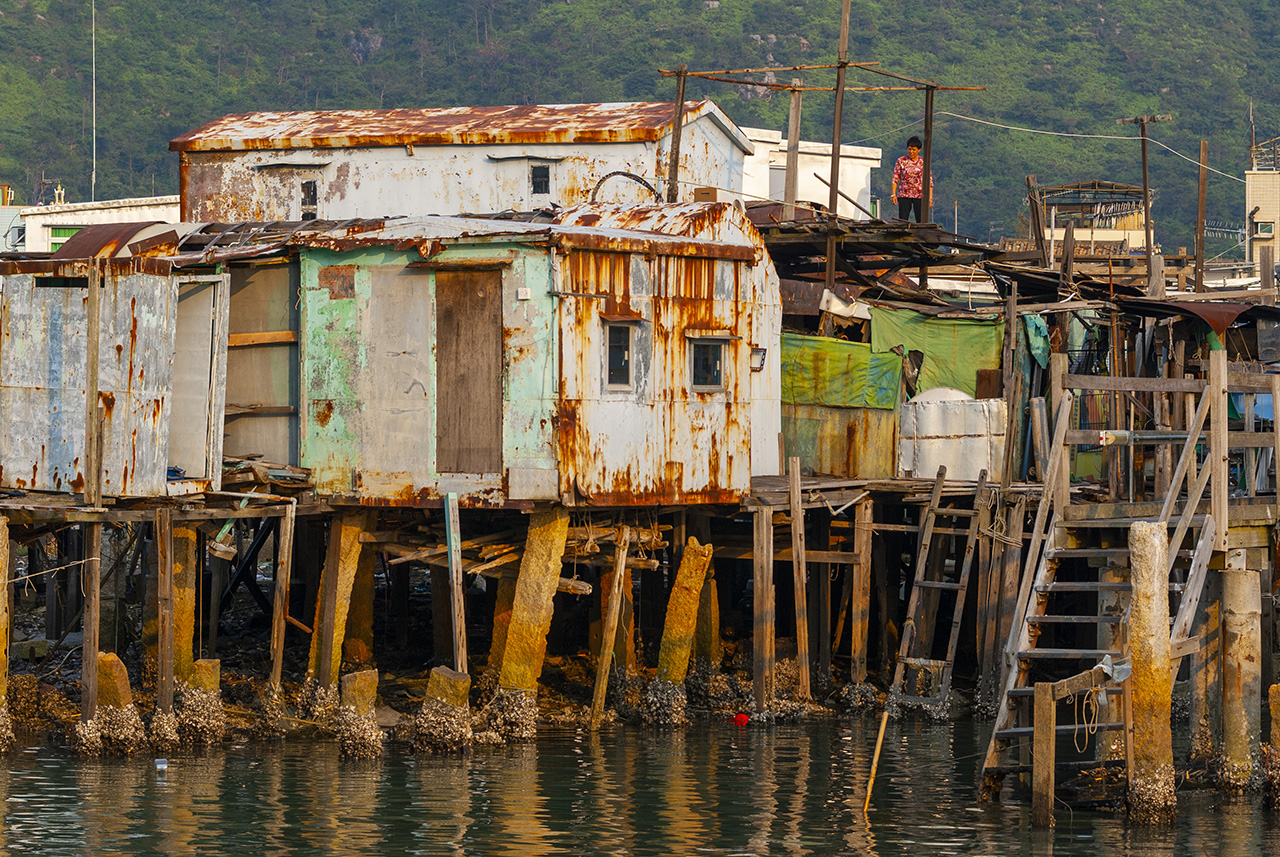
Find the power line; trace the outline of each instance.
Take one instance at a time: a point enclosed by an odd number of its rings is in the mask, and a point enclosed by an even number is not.
[[[1085,139],[1124,140],[1128,141],[1141,140],[1137,137],[1118,135],[1084,134],[1051,131],[1021,127],[998,123],[944,111],[938,111],[939,115],[944,115],[963,120],[1008,130],[1050,136]],[[1150,142],[1191,163],[1200,166],[1198,160],[1185,155],[1153,138],[1147,137]],[[1225,178],[1244,184],[1246,180],[1207,166],[1208,171]]]

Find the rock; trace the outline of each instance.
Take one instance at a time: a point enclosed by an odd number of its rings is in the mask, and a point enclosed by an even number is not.
[[[666,728],[671,728],[686,725],[688,721],[686,714],[687,705],[685,691],[683,685],[656,678],[648,687],[642,709],[642,718],[646,724]]]
[[[363,716],[372,716],[376,703],[379,677],[378,670],[366,670],[352,673],[343,676],[340,681],[342,706],[352,708],[356,714]]]
[[[10,660],[36,660],[45,658],[49,651],[49,643],[47,639],[41,638],[12,643],[10,647]]]

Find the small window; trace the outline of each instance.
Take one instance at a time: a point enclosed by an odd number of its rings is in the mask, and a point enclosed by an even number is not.
[[[318,189],[317,182],[313,180],[301,182],[301,220],[317,220],[318,200]]]
[[[625,324],[610,324],[606,326],[607,338],[607,382],[610,387],[631,389],[632,384],[632,363],[631,356],[632,326]]]
[[[692,367],[691,376],[693,389],[703,391],[721,390],[724,384],[722,366],[723,360],[724,342],[716,340],[704,340],[692,342]]]
[[[550,165],[531,165],[530,173],[532,195],[545,195],[550,194],[551,190],[550,183]]]
[[[1274,235],[1274,222],[1255,222],[1255,235],[1269,236]]]

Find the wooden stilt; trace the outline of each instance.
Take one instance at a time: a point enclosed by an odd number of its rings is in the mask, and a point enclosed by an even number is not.
[[[156,576],[158,627],[157,662],[157,688],[156,711],[168,713],[172,711],[175,679],[174,614],[174,549],[173,510],[163,506],[155,512],[155,537],[157,560],[157,572]]]
[[[800,459],[792,456],[789,460],[789,492],[793,574],[798,676],[797,700],[807,700],[811,698],[808,631],[807,586],[807,563],[805,553],[805,531],[803,501],[800,484]]]
[[[864,683],[867,676],[867,658],[870,612],[870,596],[872,571],[873,501],[869,498],[860,501],[855,507],[854,520],[854,552],[857,557],[856,563],[847,569],[854,583],[851,595],[851,655],[850,676],[853,683]]]
[[[11,602],[12,588],[13,553],[9,537],[7,517],[0,516],[0,706],[6,705],[9,670],[12,607]]]
[[[774,620],[772,595],[774,558],[772,514],[771,507],[756,509],[754,516],[753,613],[753,691],[756,710],[762,712],[768,710],[771,704],[773,687]]]
[[[832,686],[832,657],[831,614],[831,593],[830,564],[824,563],[817,566],[809,584],[814,597],[812,606],[813,618],[810,626],[814,629],[817,642],[817,653],[816,662],[817,684],[824,692]],[[830,527],[830,518],[820,514],[815,521],[815,536],[819,549],[826,551],[831,550]]]
[[[1054,823],[1053,807],[1054,803],[1055,777],[1056,707],[1054,700],[1053,684],[1048,682],[1035,683],[1034,692],[1032,824],[1038,828],[1052,827]]]
[[[288,507],[277,532],[277,558],[275,570],[275,585],[271,642],[272,669],[271,674],[271,687],[278,691],[281,685],[286,623],[289,609],[290,589],[296,518],[296,501],[292,501]]]
[[[468,671],[464,603],[465,577],[462,569],[460,524],[458,502],[458,494],[449,492],[446,496],[446,537],[448,545],[450,605],[454,670],[465,675]]]
[[[81,690],[82,696],[81,709],[83,721],[92,720],[96,713],[97,693],[98,686],[97,663],[98,656],[100,580],[102,524],[89,524],[86,528],[85,557],[82,573],[85,601],[82,629],[83,634]]]
[[[603,713],[615,644],[615,640],[622,601],[626,557],[631,537],[630,527],[622,526],[616,538],[614,567],[604,620],[590,719],[590,727],[592,731],[598,730]]]

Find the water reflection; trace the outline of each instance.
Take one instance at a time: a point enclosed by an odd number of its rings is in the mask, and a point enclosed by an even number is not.
[[[8,776],[0,779],[0,853],[83,854],[165,854],[340,855],[433,854],[805,855],[904,855],[947,854],[1124,855],[1213,854],[1217,857],[1274,853],[1280,850],[1278,828],[1259,797],[1231,798],[1211,792],[1184,793],[1176,822],[1166,828],[1135,829],[1113,813],[1059,810],[1056,830],[1032,833],[1028,808],[1009,795],[1004,805],[975,805],[975,782],[986,734],[970,725],[908,720],[890,724],[869,816],[861,812],[877,723],[870,718],[761,728],[707,722],[681,734],[620,726],[597,734],[566,731],[527,745],[477,750],[468,757],[415,757],[395,749],[378,763],[342,763],[333,745],[273,748],[239,747],[197,757],[176,757],[161,775],[151,759],[80,761],[57,749],[19,749],[7,757]]]

